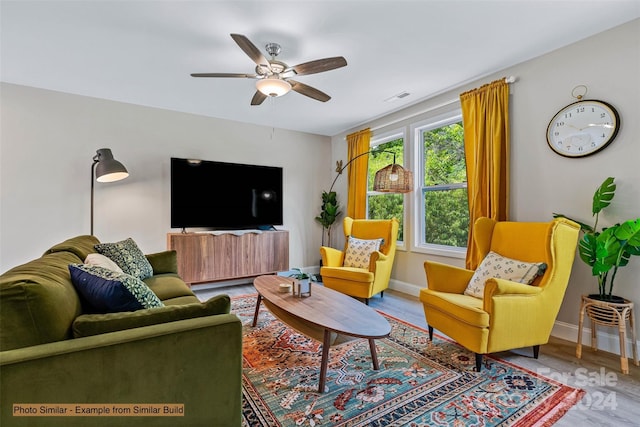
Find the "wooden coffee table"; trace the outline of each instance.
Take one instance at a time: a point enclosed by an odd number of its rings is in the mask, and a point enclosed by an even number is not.
[[[311,297],[302,298],[294,296],[291,292],[285,293],[279,292],[279,283],[293,283],[293,279],[274,275],[257,277],[253,282],[258,294],[253,322],[256,326],[261,301],[269,309],[272,314],[289,326],[305,335],[322,343],[322,354],[318,392],[323,393],[325,388],[327,366],[330,346],[342,343],[349,339],[358,338],[368,339],[374,371],[379,369],[374,339],[388,336],[391,331],[391,327],[387,320],[374,310],[353,298],[318,284],[313,285]]]

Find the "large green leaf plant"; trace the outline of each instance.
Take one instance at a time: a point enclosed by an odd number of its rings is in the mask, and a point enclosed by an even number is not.
[[[554,217],[564,217],[574,221],[580,225],[583,236],[579,243],[579,255],[582,261],[591,267],[592,275],[597,277],[598,281],[599,299],[606,301],[614,300],[613,292],[614,282],[618,269],[627,265],[631,257],[640,255],[640,218],[632,219],[598,231],[597,226],[600,212],[611,204],[616,188],[613,177],[608,177],[598,188],[593,196],[592,211],[595,221],[593,226],[581,222],[561,214],[553,213]]]
[[[328,191],[330,192],[323,191],[322,196],[322,202],[320,215],[315,218],[322,226],[326,230],[327,234],[328,245],[331,246],[331,230],[333,225],[341,213],[339,210],[339,203],[337,200],[337,195],[335,191]],[[321,240],[324,246],[324,233]]]

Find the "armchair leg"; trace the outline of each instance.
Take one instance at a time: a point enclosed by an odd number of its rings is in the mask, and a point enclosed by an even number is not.
[[[369,303],[369,298],[365,298],[365,303],[368,307]]]
[[[533,345],[533,354],[535,359],[538,359],[540,346],[539,345],[535,345],[534,347]]]
[[[382,292],[379,294],[381,294],[381,298],[383,298],[384,294],[384,291],[380,291]]]
[[[478,353],[476,353],[475,356],[475,362],[476,372],[480,372],[481,371],[483,355]]]
[[[434,328],[432,326],[428,326],[429,340],[432,341],[433,341],[433,332]]]

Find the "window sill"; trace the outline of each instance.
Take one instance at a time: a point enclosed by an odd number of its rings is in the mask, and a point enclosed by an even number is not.
[[[452,258],[461,259],[465,259],[467,248],[457,248],[435,245],[430,245],[428,246],[414,246],[412,249],[413,252],[433,255]]]

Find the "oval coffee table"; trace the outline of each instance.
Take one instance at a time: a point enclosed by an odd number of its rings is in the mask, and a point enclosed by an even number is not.
[[[374,371],[379,369],[374,339],[387,337],[391,331],[391,327],[387,320],[373,309],[351,297],[317,284],[313,286],[312,296],[303,298],[294,296],[291,292],[283,293],[279,292],[279,283],[293,283],[294,279],[281,276],[270,275],[257,277],[253,282],[258,294],[253,323],[254,327],[257,322],[259,308],[262,301],[272,314],[289,326],[305,335],[322,343],[322,354],[318,392],[323,393],[325,388],[327,366],[330,346],[342,343],[351,337],[368,339]]]

